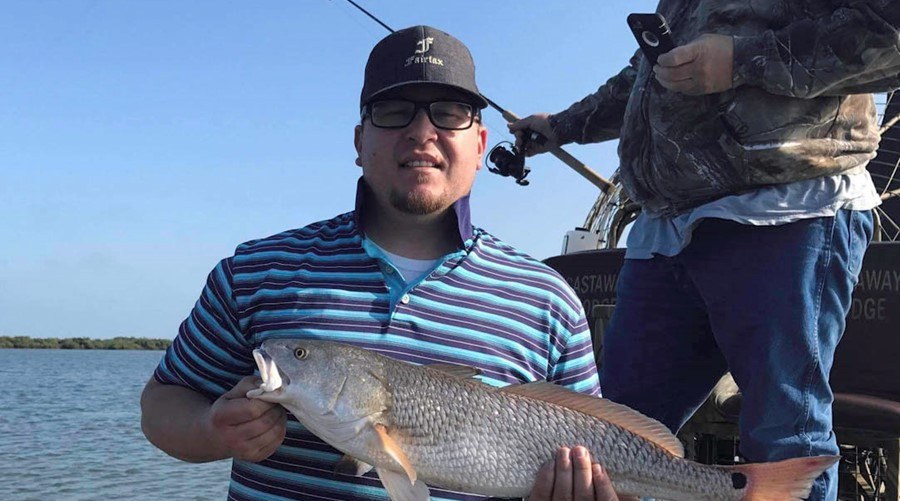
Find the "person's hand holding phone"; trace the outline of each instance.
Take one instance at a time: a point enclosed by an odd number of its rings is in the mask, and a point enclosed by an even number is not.
[[[706,34],[685,45],[677,47],[666,53],[659,56],[654,71],[656,78],[662,86],[669,90],[690,95],[704,95],[722,92],[733,87],[733,57],[734,45],[732,36],[712,34]]]
[[[725,35],[706,34],[683,46],[676,46],[671,35],[670,27],[664,17],[657,13],[632,13],[627,18],[628,24],[644,55],[653,67],[657,80],[666,89],[690,95],[703,95],[722,92],[733,87],[733,38]]]

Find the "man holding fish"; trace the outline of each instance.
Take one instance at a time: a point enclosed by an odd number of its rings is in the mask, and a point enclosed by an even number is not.
[[[591,401],[601,401],[589,331],[580,303],[561,277],[541,263],[470,223],[469,195],[488,140],[479,112],[487,105],[475,86],[474,65],[467,48],[452,36],[430,27],[419,26],[395,32],[378,43],[369,56],[361,98],[361,122],[355,129],[356,164],[362,168],[354,211],[299,229],[245,243],[213,269],[200,298],[142,394],[142,426],[147,439],[171,456],[194,463],[233,458],[229,500],[314,499],[424,501],[430,490],[417,480],[416,465],[404,448],[411,437],[399,435],[389,408],[352,420],[323,425],[320,419],[345,416],[345,396],[357,382],[377,377],[362,364],[316,375],[315,381],[278,369],[261,347],[276,340],[327,341],[350,345],[416,366],[475,393],[491,394],[502,386],[541,382]],[[547,447],[542,461],[526,471],[532,500],[616,500],[609,477],[579,442],[564,442]],[[330,389],[338,389],[324,415],[308,415],[285,402],[295,415],[289,416],[278,398],[288,388]],[[434,499],[483,500],[488,492],[474,495],[430,486]],[[353,456],[343,444],[374,439],[373,455]],[[435,393],[425,411],[440,423],[458,415],[443,411]],[[455,453],[465,467],[470,459],[462,441]],[[418,440],[447,440],[446,432],[439,437],[418,436]],[[463,422],[441,430],[468,430]],[[443,484],[450,489],[470,484],[458,481]],[[497,462],[497,472],[516,466]]]

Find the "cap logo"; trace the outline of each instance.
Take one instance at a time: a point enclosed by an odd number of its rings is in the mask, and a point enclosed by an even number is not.
[[[417,42],[417,47],[420,47],[415,50],[415,54],[423,54],[429,51],[434,40],[433,37],[427,37]]]
[[[405,62],[404,67],[408,67],[414,64],[434,64],[440,66],[444,66],[443,60],[439,58],[431,56],[425,56],[424,54],[430,50],[434,41],[434,37],[426,37],[416,42],[417,47],[414,52],[416,55],[408,57]]]

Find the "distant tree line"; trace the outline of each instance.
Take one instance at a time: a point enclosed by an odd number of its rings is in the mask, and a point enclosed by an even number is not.
[[[0,336],[0,349],[16,348],[21,349],[93,349],[116,350],[164,350],[168,348],[172,340],[126,337],[119,337],[108,339],[94,339],[82,337],[72,338],[33,338],[22,336]]]

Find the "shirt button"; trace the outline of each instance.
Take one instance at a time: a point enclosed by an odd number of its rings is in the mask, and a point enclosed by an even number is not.
[[[385,273],[389,274],[393,274],[394,272],[393,268],[386,266],[384,269]]]
[[[410,298],[408,294],[404,294],[401,298],[400,301],[404,304],[408,304],[410,300]]]

